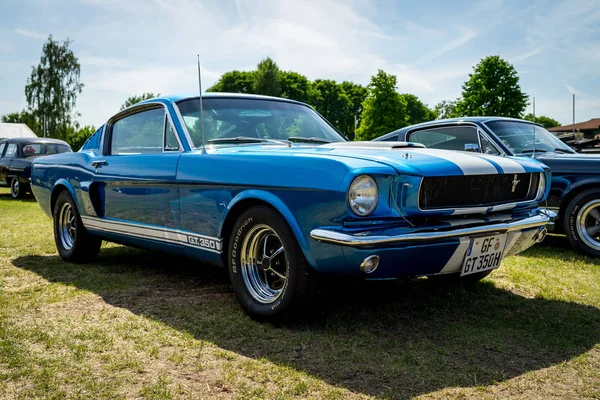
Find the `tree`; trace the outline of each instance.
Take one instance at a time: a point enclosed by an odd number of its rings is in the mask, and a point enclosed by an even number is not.
[[[276,96],[281,96],[281,88],[280,77],[281,73],[276,63],[270,58],[266,58],[259,63],[254,74],[254,83],[253,87],[254,93],[263,95]]]
[[[316,79],[311,86],[310,97],[310,102],[320,114],[335,126],[339,127],[351,108],[351,102],[349,98],[335,80],[326,80]]]
[[[155,94],[151,92],[148,92],[138,96],[137,95],[131,96],[121,105],[120,110],[122,110],[129,107],[142,101],[160,96],[160,94]]]
[[[458,100],[450,101],[444,100],[439,103],[435,105],[433,112],[436,119],[440,119],[455,118],[459,117],[460,115],[457,109],[457,105],[460,101],[460,99],[456,99]]]
[[[397,80],[395,76],[384,72],[383,70],[379,70],[377,74],[371,78],[371,82],[368,86],[368,95],[363,104],[363,108],[360,125],[356,133],[357,140],[371,140],[384,134],[402,127],[406,126],[406,104],[402,98],[396,91]]]
[[[561,125],[558,121],[553,119],[549,117],[543,116],[544,115],[535,116],[535,120],[532,113],[529,113],[522,118],[529,121],[534,121],[539,124],[540,124],[546,129],[554,127],[561,126]]]
[[[354,82],[345,81],[340,84],[341,89],[346,95],[350,101],[348,105],[348,109],[344,112],[340,121],[338,127],[343,134],[347,136],[350,140],[354,140],[355,136],[355,132],[360,123],[360,119],[362,111],[362,105],[366,98],[368,91],[364,86],[353,83]]]
[[[434,111],[430,110],[424,103],[419,100],[417,96],[410,94],[401,94],[400,96],[407,105],[406,114],[407,112],[407,124],[411,125],[423,122],[434,120],[436,115]]]
[[[38,121],[44,121],[50,136],[65,139],[68,127],[73,121],[74,117],[72,113],[76,103],[77,95],[81,93],[83,85],[80,81],[80,65],[78,59],[69,48],[71,41],[67,39],[61,43],[52,39],[51,35],[43,46],[41,59],[37,67],[32,67],[32,71],[25,88],[25,93],[29,110]]]
[[[519,82],[519,78],[515,69],[512,65],[498,56],[488,56],[474,67],[474,72],[469,75],[469,79],[462,85],[462,99],[457,105],[458,112],[463,115],[474,116],[499,116],[519,118],[523,113],[528,103],[526,94],[522,92]]]
[[[281,72],[280,76],[281,96],[285,98],[292,99],[298,101],[305,102],[305,103],[309,101],[309,94],[311,83],[304,75],[291,71]]]
[[[27,125],[36,135],[41,136],[43,133],[40,128],[40,127],[32,113],[31,113],[26,110],[22,110],[21,112],[15,112],[7,114],[2,116],[1,121],[5,123],[23,123]]]
[[[253,71],[239,71],[235,70],[223,74],[217,83],[216,83],[206,91],[209,92],[217,92],[240,93],[254,93],[253,87],[255,80],[254,76],[255,72]]]
[[[68,130],[70,131],[66,139],[66,140],[70,145],[73,151],[79,150],[91,135],[96,132],[97,129],[92,125],[86,125],[85,127],[79,128],[73,126]]]

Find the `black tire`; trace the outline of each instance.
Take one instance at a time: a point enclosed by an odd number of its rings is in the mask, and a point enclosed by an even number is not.
[[[98,254],[101,246],[102,240],[88,232],[83,225],[78,211],[74,201],[69,192],[65,190],[58,195],[53,212],[54,228],[54,236],[57,249],[59,254],[63,260],[76,263],[85,263],[94,259]]]
[[[430,276],[429,279],[436,284],[445,285],[458,286],[462,286],[466,288],[470,288],[489,275],[493,270],[489,270],[487,271],[479,272],[461,277],[460,273],[456,273]]]
[[[17,177],[13,177],[10,181],[10,189],[12,198],[16,199],[20,199],[24,197],[26,191],[23,189],[25,189]]]
[[[278,318],[289,314],[307,301],[315,272],[309,267],[293,234],[281,216],[271,209],[263,206],[257,206],[249,209],[238,218],[231,232],[228,249],[228,270],[235,295],[243,309],[253,318],[260,320]],[[255,248],[261,255],[267,253],[273,255],[273,251],[282,247],[284,251],[265,262],[263,256],[260,261],[254,256],[251,263],[247,261]],[[262,293],[256,287],[264,288],[266,292]],[[280,277],[285,274],[285,281]]]
[[[576,196],[568,205],[565,211],[564,220],[564,230],[570,245],[583,254],[595,257],[600,257],[600,230],[594,236],[583,232],[589,229],[595,230],[594,227],[600,227],[600,220],[589,214],[595,213],[600,216],[600,189],[589,189]],[[594,226],[594,220],[596,225]]]

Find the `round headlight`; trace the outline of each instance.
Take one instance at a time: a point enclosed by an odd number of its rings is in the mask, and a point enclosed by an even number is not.
[[[536,200],[541,200],[543,197],[545,193],[546,189],[546,178],[544,173],[540,173],[540,180],[537,193],[536,196]]]
[[[367,216],[375,210],[378,200],[378,189],[375,181],[370,175],[360,175],[354,179],[348,191],[348,203],[353,212],[359,216]]]

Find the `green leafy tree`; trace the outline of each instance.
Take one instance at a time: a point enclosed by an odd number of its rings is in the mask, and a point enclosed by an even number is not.
[[[121,105],[120,110],[122,110],[140,102],[145,100],[154,98],[160,96],[160,94],[155,94],[151,92],[148,92],[138,96],[137,95],[131,96]]]
[[[72,126],[70,127],[68,136],[66,141],[69,143],[73,151],[79,150],[91,135],[96,132],[97,128],[92,125],[87,125],[80,128]]]
[[[41,128],[32,113],[26,110],[22,110],[21,112],[15,112],[7,114],[2,116],[1,121],[5,123],[22,123],[27,125],[36,135],[41,136],[42,134]]]
[[[80,65],[78,59],[69,48],[71,41],[67,39],[61,43],[52,39],[51,35],[43,46],[41,59],[37,67],[32,67],[32,71],[25,88],[25,93],[29,110],[38,121],[45,121],[49,136],[65,139],[67,130],[74,120],[73,110],[76,104],[77,95],[81,93],[83,85],[80,81]]]
[[[292,99],[298,101],[305,102],[305,103],[309,101],[309,95],[311,83],[304,75],[291,71],[281,72],[280,76],[281,96],[285,98]]]
[[[259,63],[254,74],[254,82],[253,89],[254,93],[263,95],[274,96],[281,96],[281,71],[275,62],[270,58],[266,58]]]
[[[326,80],[316,79],[311,86],[310,97],[310,103],[314,106],[316,110],[335,126],[339,128],[351,108],[351,101],[342,88],[335,80]]]
[[[223,74],[217,82],[206,91],[209,92],[216,92],[239,93],[254,93],[254,88],[255,77],[254,79],[255,71],[240,71],[234,70]]]
[[[460,99],[454,101],[450,101],[444,100],[439,103],[435,105],[433,112],[436,119],[440,119],[455,118],[459,117],[460,115],[457,109],[457,105]]]
[[[561,125],[558,121],[546,116],[541,115],[537,116],[535,116],[535,120],[532,113],[529,113],[522,118],[529,121],[534,121],[537,123],[542,125],[546,129],[554,127],[561,126]]]
[[[407,114],[407,124],[410,125],[429,121],[434,120],[436,116],[435,112],[429,109],[424,103],[419,100],[417,96],[410,94],[400,94],[401,97],[407,106],[406,112]]]
[[[462,85],[462,99],[457,105],[457,109],[460,114],[468,116],[499,116],[519,118],[523,113],[528,103],[528,97],[521,89],[517,72],[512,65],[498,56],[488,56],[474,67],[474,72],[469,75],[469,79]]]
[[[377,74],[371,78],[371,82],[368,86],[368,95],[363,104],[363,108],[360,125],[356,133],[357,140],[371,140],[391,131],[398,129],[405,126],[407,117],[406,110],[407,105],[402,98],[396,91],[397,80],[395,76],[379,70]]]
[[[351,140],[354,140],[355,136],[355,132],[360,123],[360,121],[362,110],[362,105],[366,98],[368,91],[364,86],[347,81],[340,83],[341,89],[346,95],[350,101],[347,108],[340,119],[338,126],[338,129]]]

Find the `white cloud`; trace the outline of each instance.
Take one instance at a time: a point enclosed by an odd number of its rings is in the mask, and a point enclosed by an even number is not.
[[[17,28],[13,30],[15,32],[23,36],[24,36],[36,39],[41,39],[43,40],[48,38],[48,35],[32,30],[26,29]]]
[[[564,85],[571,94],[580,95],[583,93],[579,91],[573,87],[565,83]]]

